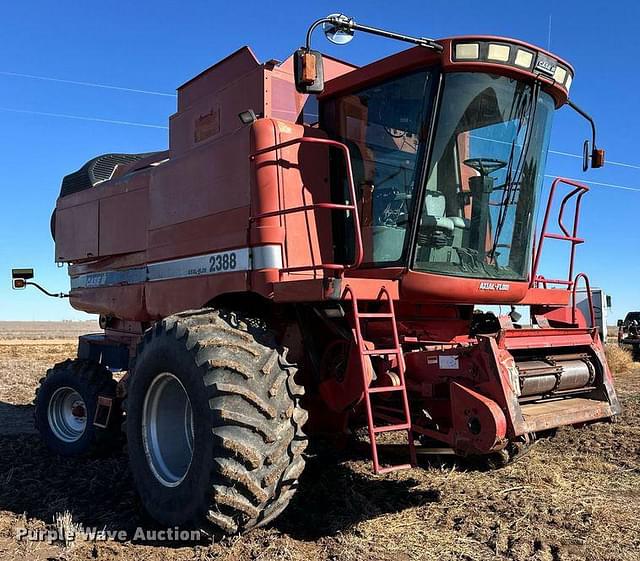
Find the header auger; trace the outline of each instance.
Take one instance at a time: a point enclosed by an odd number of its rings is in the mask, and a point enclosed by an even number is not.
[[[362,25],[340,14],[313,23],[305,45],[286,61],[260,64],[246,46],[179,87],[177,112],[170,118],[169,148],[161,153],[100,155],[63,180],[53,219],[56,262],[69,264],[71,306],[100,316],[102,333],[81,337],[77,359],[53,367],[38,392],[38,428],[53,451],[78,455],[105,443],[125,416],[131,470],[144,507],[161,523],[209,525],[219,532],[233,533],[269,522],[287,506],[303,470],[307,437],[320,431],[346,434],[357,427],[367,427],[375,473],[416,466],[416,451],[445,450],[453,454],[486,458],[494,466],[517,458],[538,437],[561,427],[612,419],[620,409],[597,329],[575,306],[576,286],[588,277],[574,271],[580,203],[588,188],[564,178],[554,181],[541,230],[534,236],[553,112],[567,104],[575,70],[551,53],[517,40],[486,36],[433,39],[411,37]],[[359,68],[311,49],[311,33],[319,26],[339,45],[364,32],[412,43],[412,48]],[[551,239],[569,241],[568,277],[552,280],[541,275],[544,242]],[[406,461],[391,466],[377,440],[385,431],[406,435]],[[498,304],[530,307],[530,325],[518,325],[519,313],[499,317],[477,307]],[[592,124],[592,140],[585,144],[585,165],[604,165],[592,119],[579,110]],[[15,288],[23,288],[31,277],[17,270]],[[562,197],[555,229],[553,197]],[[115,387],[112,371],[127,371]]]

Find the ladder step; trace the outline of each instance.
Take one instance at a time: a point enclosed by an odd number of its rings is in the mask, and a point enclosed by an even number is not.
[[[390,407],[386,405],[381,404],[377,404],[375,407],[377,411],[384,411],[392,413],[404,415],[404,410],[400,408],[396,407]]]
[[[397,471],[407,469],[411,469],[413,466],[410,464],[397,464],[399,465],[394,465],[385,467],[381,467],[377,470],[377,474],[383,474]]]
[[[380,386],[370,387],[367,389],[368,393],[379,393],[399,391],[403,391],[406,387],[403,385],[396,386]]]
[[[362,351],[362,354],[367,355],[389,355],[394,354],[398,355],[402,353],[400,349],[374,349],[370,350],[366,349]]]
[[[393,314],[389,313],[360,313],[358,314],[360,318],[373,319],[390,319],[394,317]]]
[[[399,424],[374,427],[373,428],[374,434],[378,434],[388,432],[392,432],[404,430],[409,430],[411,427],[411,423],[403,423]]]

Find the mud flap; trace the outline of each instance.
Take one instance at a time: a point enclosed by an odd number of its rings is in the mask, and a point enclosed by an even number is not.
[[[108,426],[111,415],[113,404],[113,399],[109,397],[102,396],[98,396],[97,405],[95,414],[93,422],[94,426],[105,429]]]

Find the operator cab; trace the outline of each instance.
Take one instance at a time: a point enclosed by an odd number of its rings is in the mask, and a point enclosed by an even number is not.
[[[355,91],[327,94],[320,101],[321,126],[333,138],[345,143],[349,149],[359,200],[361,228],[365,253],[365,267],[408,267],[416,271],[471,278],[526,280],[536,207],[544,177],[544,170],[555,100],[538,82],[492,72],[445,70],[437,60],[431,65],[390,76]],[[338,236],[348,236],[351,228],[346,224]],[[343,169],[337,169],[333,178],[345,177]],[[355,80],[354,74],[368,72],[366,67],[347,76]],[[344,164],[336,157],[333,165],[340,168]]]
[[[349,150],[359,211],[364,259],[360,269],[386,267],[450,277],[523,283],[514,300],[523,297],[529,274],[535,216],[543,184],[553,111],[566,103],[591,120],[567,99],[574,72],[569,64],[537,48],[516,40],[488,37],[467,37],[440,40],[404,51],[329,81],[319,97],[320,126],[330,137],[345,144]],[[336,258],[343,263],[354,261],[354,218],[335,217],[333,224]],[[336,154],[332,159],[332,195],[335,202],[349,200],[345,159]],[[595,148],[595,130],[593,126],[593,152],[585,142],[585,161],[595,167],[603,165],[603,152]]]

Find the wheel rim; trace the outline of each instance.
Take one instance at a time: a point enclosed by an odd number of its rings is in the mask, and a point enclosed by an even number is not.
[[[175,487],[183,481],[189,470],[193,454],[194,427],[191,403],[185,388],[177,377],[171,373],[165,371],[154,378],[145,395],[142,418],[142,434],[144,450],[149,467],[158,481],[166,487]]]
[[[81,395],[75,389],[68,387],[61,387],[54,392],[49,402],[47,412],[49,425],[54,435],[59,439],[65,442],[70,443],[78,441],[82,436],[86,430],[87,418],[87,410],[86,405]]]

